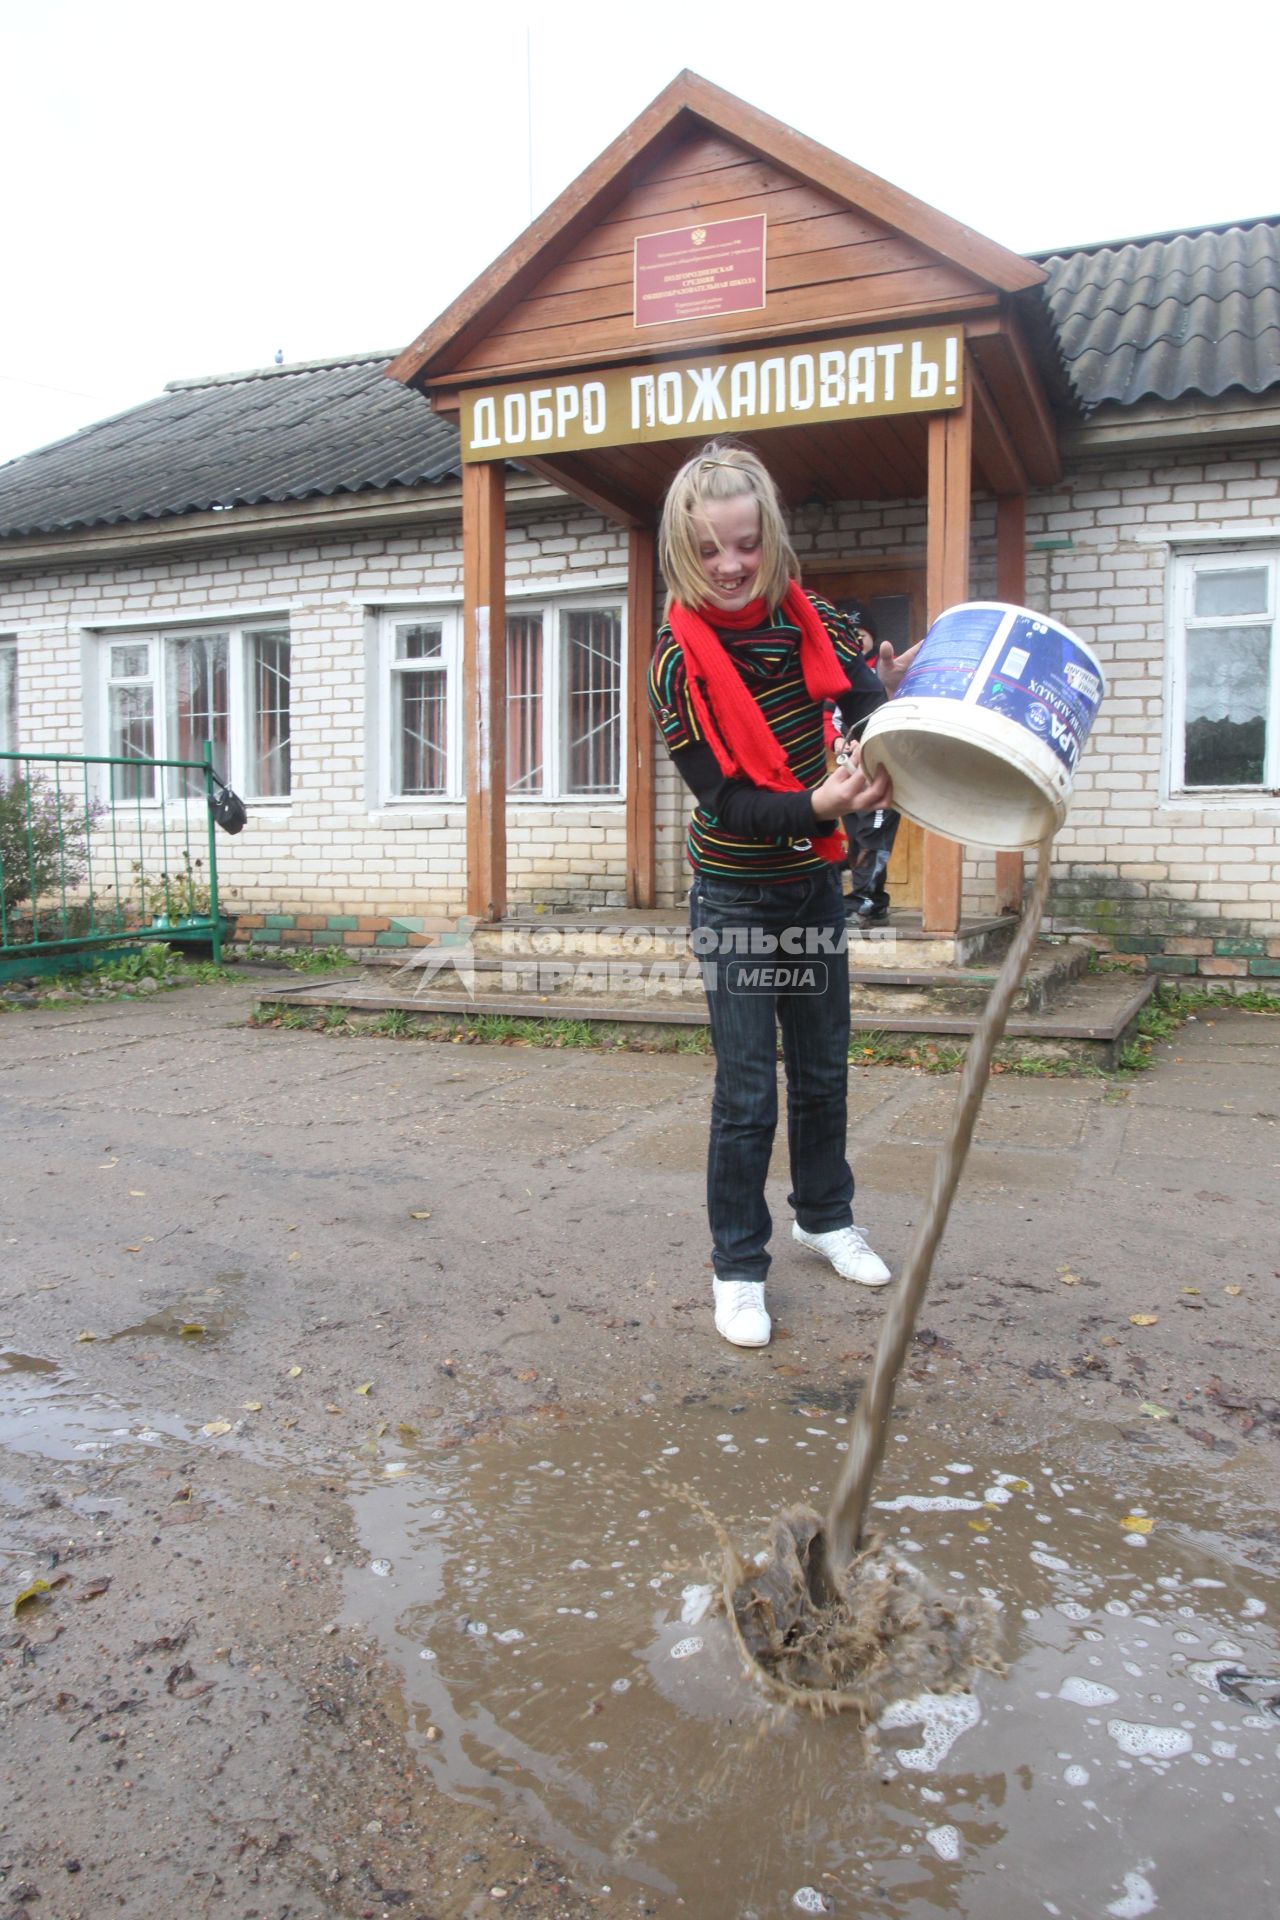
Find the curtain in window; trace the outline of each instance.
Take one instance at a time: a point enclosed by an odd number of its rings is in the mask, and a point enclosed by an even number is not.
[[[248,636],[253,759],[249,791],[261,797],[287,796],[290,791],[290,761],[291,739],[290,716],[290,641],[286,630],[256,632]],[[218,768],[226,778],[227,768]]]
[[[399,795],[423,795],[447,792],[447,676],[444,667],[420,670],[402,666],[401,662],[442,658],[442,630],[438,625],[414,624],[395,628],[393,739],[393,790]]]
[[[507,786],[510,793],[534,794],[543,792],[543,621],[540,613],[508,617],[506,628],[507,724]]]
[[[225,779],[227,775],[229,703],[229,641],[226,632],[171,638],[166,642],[165,676],[167,695],[167,759],[202,761],[206,741],[212,744],[214,762]],[[173,770],[170,776],[170,792],[176,796],[200,797],[204,792],[201,776]]]
[[[621,624],[618,614],[609,611],[567,610],[563,615],[565,791],[574,794],[615,793],[620,786],[621,708]]]

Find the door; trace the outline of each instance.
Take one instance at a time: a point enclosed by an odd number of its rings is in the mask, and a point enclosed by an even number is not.
[[[874,622],[878,641],[889,641],[898,654],[922,639],[927,627],[925,567],[847,569],[806,575],[805,586],[842,609],[854,601],[866,608]],[[919,912],[922,906],[924,829],[903,818],[898,829],[888,871],[887,884],[893,908]]]

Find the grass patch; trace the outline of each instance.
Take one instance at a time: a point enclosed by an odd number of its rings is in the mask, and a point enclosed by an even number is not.
[[[341,969],[350,969],[361,964],[353,959],[349,950],[340,946],[312,947],[282,947],[272,944],[255,944],[251,941],[244,950],[244,958],[256,965],[275,965],[290,971],[305,974],[329,973]]]
[[[1241,1010],[1266,1014],[1280,1014],[1280,994],[1262,989],[1250,989],[1238,994],[1222,988],[1172,988],[1161,985],[1138,1015],[1136,1036],[1121,1050],[1118,1071],[1128,1073],[1140,1072],[1151,1064],[1157,1042],[1170,1039],[1189,1019],[1211,1009],[1219,1011]]]
[[[27,990],[35,993],[41,1003],[57,1004],[71,998],[128,997],[132,994],[227,982],[232,976],[227,966],[208,960],[188,959],[182,950],[157,942],[131,953],[112,955],[109,949],[88,959],[74,972],[33,976]]]

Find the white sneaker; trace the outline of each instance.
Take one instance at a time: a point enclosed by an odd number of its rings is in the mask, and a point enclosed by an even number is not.
[[[727,1281],[715,1278],[713,1282],[716,1330],[729,1342],[741,1347],[763,1347],[769,1343],[771,1335],[771,1321],[764,1304],[764,1282]]]
[[[870,1247],[860,1229],[855,1225],[820,1233],[807,1233],[795,1221],[792,1231],[796,1242],[827,1259],[840,1275],[867,1287],[881,1287],[892,1279],[889,1268]]]

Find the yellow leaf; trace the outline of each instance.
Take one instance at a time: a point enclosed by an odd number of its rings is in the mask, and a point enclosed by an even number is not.
[[[16,1595],[12,1603],[12,1614],[17,1615],[22,1608],[38,1598],[52,1591],[50,1583],[38,1577]]]
[[[95,1341],[97,1337],[95,1333],[89,1330],[83,1330],[77,1336],[77,1343],[91,1342]]]
[[[1080,1284],[1080,1275],[1065,1267],[1059,1269],[1058,1277],[1063,1285],[1074,1286]]]
[[[1228,1284],[1223,1289],[1224,1293],[1230,1297],[1238,1297],[1242,1294],[1243,1290],[1242,1286],[1238,1284]]]
[[[300,1251],[294,1250],[288,1256],[288,1262],[294,1262],[300,1260],[301,1256]]]
[[[133,1253],[141,1250],[141,1244],[137,1244],[133,1245],[125,1246],[124,1250]]]
[[[1137,1534],[1145,1535],[1151,1532],[1154,1524],[1151,1518],[1130,1513],[1122,1518],[1121,1525],[1126,1531]]]
[[[129,1197],[145,1197],[145,1190],[130,1189],[129,1192]]]
[[[118,1156],[114,1156],[106,1162],[99,1164],[99,1170],[112,1170],[118,1163]]]
[[[291,1429],[297,1426],[298,1420],[296,1416],[289,1416],[281,1420],[281,1426],[286,1429]]]
[[[261,1411],[263,1403],[252,1401],[242,1403],[243,1410],[254,1412]]]
[[[1172,1418],[1172,1412],[1157,1403],[1141,1402],[1138,1409],[1141,1414],[1156,1420],[1162,1420]]]
[[[203,1336],[206,1330],[202,1323],[185,1323],[180,1329],[180,1338],[199,1338]]]
[[[295,1365],[288,1370],[287,1378],[295,1378],[300,1377],[303,1371],[301,1367]]]
[[[231,1431],[231,1423],[224,1420],[217,1420],[205,1424],[200,1431],[208,1437],[219,1437]]]
[[[425,1220],[431,1218],[431,1210],[411,1210],[409,1217],[418,1220]]]
[[[343,1409],[340,1405],[334,1404],[327,1404],[325,1408],[326,1412],[332,1415],[342,1415]]]
[[[356,1393],[363,1396],[367,1396],[371,1390],[371,1383],[364,1383],[355,1389]]]
[[[402,1440],[412,1441],[417,1439],[419,1430],[410,1424],[401,1422],[397,1424],[395,1431]]]
[[[987,1530],[990,1524],[989,1520],[985,1518],[980,1518],[976,1519],[970,1519],[967,1524],[970,1529],[979,1532],[983,1532]]]
[[[1149,1327],[1158,1323],[1159,1316],[1155,1314],[1139,1314],[1129,1315],[1130,1323],[1137,1327]]]

